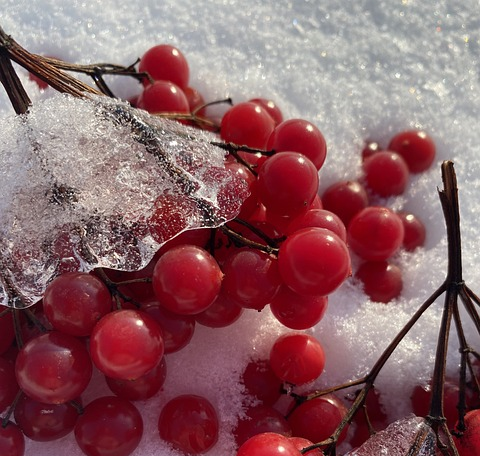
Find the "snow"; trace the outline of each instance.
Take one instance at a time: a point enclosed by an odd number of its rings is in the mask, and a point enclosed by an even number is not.
[[[0,25],[28,50],[75,62],[111,62],[129,65],[152,45],[162,42],[174,44],[184,52],[191,66],[191,85],[198,88],[208,101],[230,96],[237,102],[260,96],[274,99],[287,118],[300,117],[316,123],[327,139],[328,157],[320,175],[322,189],[336,180],[359,176],[360,151],[366,139],[374,139],[385,147],[393,133],[406,128],[423,128],[434,137],[438,152],[436,163],[428,172],[412,177],[405,197],[383,201],[396,209],[404,208],[421,216],[428,228],[427,246],[414,254],[400,254],[396,260],[403,268],[405,285],[401,299],[385,306],[370,302],[352,281],[331,296],[326,318],[312,331],[325,347],[327,363],[318,385],[330,385],[364,374],[417,307],[437,288],[446,276],[446,240],[437,187],[441,187],[439,164],[446,159],[453,159],[459,183],[464,257],[464,278],[474,289],[480,278],[477,248],[480,229],[476,219],[479,209],[480,145],[477,132],[480,106],[479,51],[480,44],[478,2],[471,0],[461,2],[404,0],[387,1],[281,0],[274,2],[256,2],[252,0],[158,1],[97,0],[80,2],[0,0]],[[159,440],[156,423],[161,405],[177,394],[192,392],[207,396],[219,411],[222,430],[219,442],[208,456],[232,455],[234,451],[229,433],[242,406],[242,385],[238,383],[242,368],[251,356],[265,356],[277,335],[285,331],[268,313],[246,312],[232,328],[214,330],[198,327],[190,347],[167,357],[168,375],[163,392],[146,404],[139,404],[146,423],[144,438],[135,455],[175,456],[179,455]],[[418,382],[426,382],[431,372],[442,300],[425,314],[385,367],[376,384],[392,421],[407,414],[409,390]],[[60,451],[80,455],[71,436],[54,443],[28,443],[26,455],[48,455]],[[115,94],[126,98],[138,92],[137,84],[118,79],[110,81]],[[41,93],[22,75],[25,86],[34,102],[52,96],[51,90]],[[13,112],[5,93],[0,89],[0,120],[11,117]],[[456,336],[452,334],[448,370],[453,373],[458,365]],[[102,385],[89,391],[86,400],[106,389]],[[479,345],[471,328],[467,331],[470,343]]]

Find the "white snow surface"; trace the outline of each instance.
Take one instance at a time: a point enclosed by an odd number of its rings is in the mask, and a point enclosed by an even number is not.
[[[478,129],[480,105],[479,61],[480,57],[480,14],[478,1],[359,0],[355,1],[282,0],[261,2],[250,0],[174,0],[133,2],[125,0],[72,1],[0,0],[0,25],[28,50],[79,63],[109,62],[130,65],[150,47],[161,42],[176,45],[187,57],[191,70],[190,84],[200,90],[208,101],[230,96],[237,102],[260,96],[275,100],[287,118],[301,117],[315,123],[325,135],[328,146],[328,158],[320,173],[322,189],[336,180],[360,176],[360,152],[366,139],[374,139],[385,147],[393,133],[406,128],[422,128],[432,135],[437,145],[437,160],[428,172],[412,177],[406,195],[382,202],[396,209],[404,208],[420,215],[428,227],[426,248],[396,257],[404,272],[404,290],[401,298],[387,305],[370,302],[353,282],[348,282],[330,297],[329,308],[323,321],[311,331],[324,345],[328,364],[315,386],[333,385],[364,374],[413,312],[444,280],[447,263],[445,229],[436,187],[441,187],[440,163],[447,158],[454,161],[459,184],[463,242],[464,277],[474,290],[480,282],[478,243],[480,229],[477,220],[480,209],[480,147]],[[276,336],[286,331],[266,312],[246,312],[233,327],[211,330],[198,325],[192,343],[182,351],[167,356],[168,376],[163,391],[150,401],[138,404],[145,421],[144,437],[134,456],[179,456],[158,437],[157,420],[162,405],[177,394],[193,393],[205,396],[214,404],[220,416],[221,430],[219,441],[208,456],[235,455],[231,430],[248,399],[238,381],[244,366],[252,356],[266,356]],[[414,384],[427,381],[431,373],[442,305],[442,299],[425,314],[388,362],[376,383],[392,421],[409,414],[409,394]],[[27,443],[26,456],[59,454],[82,455],[71,435],[55,443]],[[111,82],[114,92],[125,98],[139,91],[134,82],[117,79]],[[0,122],[10,122],[13,111],[4,92],[0,89]],[[24,84],[34,102],[51,95],[51,88],[41,94],[22,72]],[[457,339],[452,334],[448,370],[452,374],[458,366]],[[84,402],[107,391],[100,379],[86,394]],[[478,336],[466,325],[470,343],[479,347]]]

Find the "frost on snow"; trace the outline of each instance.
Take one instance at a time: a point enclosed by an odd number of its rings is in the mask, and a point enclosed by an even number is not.
[[[213,135],[135,110],[128,105],[105,97],[78,99],[64,95],[56,95],[32,107],[28,115],[3,118],[0,136],[0,187],[0,267],[0,304],[12,307],[25,307],[39,300],[50,280],[61,272],[72,270],[88,271],[96,267],[135,270],[144,267],[164,242],[187,229],[218,226],[236,215],[247,192],[244,182],[226,170],[224,166],[225,152],[212,144]]]

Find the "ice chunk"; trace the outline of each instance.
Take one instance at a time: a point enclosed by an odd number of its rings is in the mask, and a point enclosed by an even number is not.
[[[218,226],[236,215],[247,192],[244,183],[224,168],[225,151],[211,144],[216,136],[177,123],[149,115],[124,103],[104,97],[77,99],[64,95],[56,95],[50,99],[36,104],[27,115],[4,119],[0,141],[0,188],[0,304],[15,307],[23,307],[34,303],[41,297],[47,284],[55,275],[66,270],[90,270],[99,266],[127,270],[133,270],[144,267],[162,243],[186,229]],[[153,224],[149,222],[155,211],[161,214]]]
[[[433,430],[426,424],[424,419],[413,415],[408,417],[391,423],[385,430],[380,431],[372,436],[360,447],[346,454],[345,456],[407,456],[416,438],[421,435],[423,438],[416,456],[435,456],[435,443],[436,439]]]

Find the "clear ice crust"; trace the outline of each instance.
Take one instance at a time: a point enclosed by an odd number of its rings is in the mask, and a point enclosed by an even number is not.
[[[143,268],[165,241],[188,229],[215,227],[236,216],[247,193],[245,182],[225,169],[225,150],[211,144],[216,139],[215,135],[137,110],[122,102],[104,97],[80,99],[57,94],[47,100],[36,103],[26,115],[6,117],[3,122],[0,141],[0,187],[0,266],[0,304],[16,308],[28,307],[40,299],[48,283],[59,273],[72,270],[89,271],[97,267],[105,267],[130,271]],[[149,220],[158,207],[165,208],[154,235]]]

